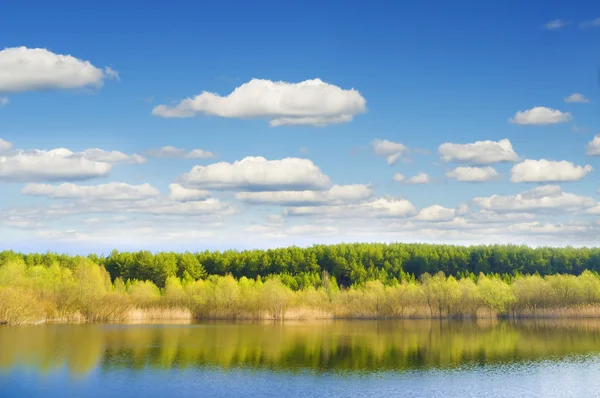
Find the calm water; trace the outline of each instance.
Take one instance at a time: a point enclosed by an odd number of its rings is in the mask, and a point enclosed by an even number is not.
[[[84,396],[89,397],[179,397],[323,396],[488,397],[600,397],[600,320],[575,321],[480,322],[416,321],[346,321],[273,324],[221,323],[186,325],[59,325],[28,327],[0,327],[0,397]]]

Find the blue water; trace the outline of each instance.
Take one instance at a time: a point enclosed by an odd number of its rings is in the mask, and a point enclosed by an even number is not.
[[[389,397],[600,397],[600,327],[572,327],[504,325],[482,328],[475,326],[402,325],[374,323],[340,323],[329,326],[210,325],[170,326],[48,326],[0,329],[0,397],[144,397]],[[496,339],[498,347],[490,347],[490,339]]]
[[[591,397],[600,396],[600,361],[595,357],[581,357],[561,360],[443,371],[434,370],[399,373],[395,372],[367,373],[358,372],[341,374],[333,373],[315,374],[311,372],[292,373],[279,371],[238,369],[225,371],[214,369],[156,370],[133,371],[129,370],[109,371],[96,370],[84,378],[73,378],[64,370],[44,375],[22,369],[13,370],[0,376],[3,397],[144,397],[304,397],[382,397],[391,396],[414,397]]]

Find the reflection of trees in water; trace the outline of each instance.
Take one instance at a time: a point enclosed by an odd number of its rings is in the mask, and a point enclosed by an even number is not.
[[[15,366],[27,366],[43,372],[65,365],[73,375],[83,375],[99,366],[102,370],[155,368],[162,369],[208,366],[222,368],[242,367],[289,370],[311,369],[317,371],[372,370],[400,370],[435,367],[454,367],[458,365],[532,360],[568,355],[600,352],[600,320],[547,320],[480,322],[459,322],[430,320],[414,321],[341,321],[298,323],[227,324],[223,323],[194,325],[140,326],[110,325],[64,325],[33,327],[5,327],[0,329],[0,369],[9,369]]]

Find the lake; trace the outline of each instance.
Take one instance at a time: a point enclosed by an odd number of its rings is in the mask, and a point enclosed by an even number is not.
[[[600,397],[600,320],[574,320],[500,321],[337,321],[269,323],[235,323],[215,322],[192,324],[114,325],[54,325],[19,327],[0,326],[0,396],[5,397],[83,396],[88,397],[244,397],[343,396],[466,397],[475,396],[498,397]]]

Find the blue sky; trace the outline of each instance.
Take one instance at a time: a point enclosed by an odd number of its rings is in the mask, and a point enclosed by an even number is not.
[[[594,2],[468,2],[302,2],[295,5],[279,2],[178,2],[168,7],[162,2],[145,2],[144,9],[107,0],[93,7],[79,2],[13,2],[3,7],[0,45],[0,138],[11,145],[0,154],[0,248],[25,250],[106,251],[112,248],[187,249],[263,247],[345,241],[422,241],[466,244],[507,242],[540,245],[595,245],[600,234],[598,181],[600,137],[598,69],[600,62],[600,6]],[[145,161],[100,161],[81,152],[90,148],[142,155]],[[224,98],[211,97],[182,118],[181,101],[207,92]],[[193,199],[168,197],[173,182],[198,191]],[[319,173],[330,180],[329,186],[304,186],[299,193],[294,178],[307,182]],[[174,158],[154,158],[149,151],[167,146],[183,149]],[[58,148],[71,150],[67,160],[31,153]],[[249,87],[252,98],[241,96],[234,102],[221,102],[238,87]],[[440,144],[449,143],[462,145],[488,141],[471,147],[455,146],[448,162],[440,152]],[[56,58],[69,55],[70,73],[57,75]],[[225,188],[214,185],[215,178],[255,181]],[[390,165],[383,154],[396,144],[406,147]],[[198,164],[202,179],[191,182],[180,177]],[[214,156],[185,160],[185,152],[198,148]],[[247,157],[265,157],[258,165],[228,166]],[[498,141],[508,139],[513,152],[498,157]],[[269,121],[292,116],[295,125],[270,126]],[[299,83],[319,78],[323,85],[302,91]],[[76,167],[101,167],[111,171],[80,174]],[[164,117],[152,110],[164,105],[179,117]],[[427,174],[420,185],[408,183],[417,173]],[[126,192],[133,196],[114,200],[108,192]],[[346,186],[346,194],[327,191],[334,185]],[[282,81],[282,97],[268,87]],[[259,192],[259,199],[241,200],[247,192]],[[325,123],[310,123],[326,111]],[[252,79],[261,79],[263,85],[247,86]],[[297,159],[287,164],[271,163],[286,158]],[[305,165],[309,175],[293,174]],[[451,171],[461,166],[462,181]],[[375,140],[387,140],[376,150]],[[210,166],[225,161],[225,168]]]

